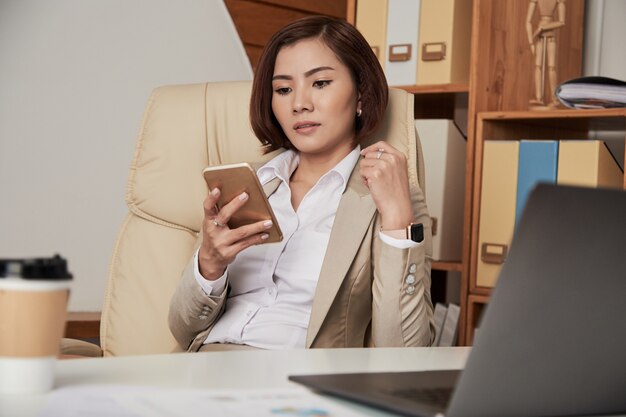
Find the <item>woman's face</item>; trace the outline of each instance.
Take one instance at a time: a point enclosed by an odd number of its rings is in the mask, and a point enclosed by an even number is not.
[[[272,99],[272,110],[281,127],[295,148],[303,154],[332,155],[339,153],[347,154],[352,148],[355,134],[355,123],[356,113],[360,106],[360,98],[348,67],[344,65],[326,45],[316,38],[302,40],[282,48],[277,54],[272,83],[273,92]]]

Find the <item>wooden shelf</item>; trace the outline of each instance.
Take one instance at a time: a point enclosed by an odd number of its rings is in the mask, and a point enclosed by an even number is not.
[[[444,271],[448,271],[461,272],[463,269],[463,265],[461,261],[432,261],[431,269],[435,270]]]
[[[465,93],[469,92],[469,84],[435,84],[433,85],[414,85],[398,86],[394,88],[400,88],[410,93],[415,94],[446,94]]]
[[[469,88],[468,84],[438,84],[436,85],[417,85],[397,86],[393,88],[399,88],[415,95],[414,112],[415,119],[437,119],[441,118],[454,119],[455,109],[462,107],[467,108]]]
[[[533,111],[485,112],[478,113],[477,120],[477,136],[485,140],[516,140],[521,138],[530,139],[585,139],[591,137],[590,132],[597,131],[603,131],[626,132],[626,108],[612,109],[577,110],[570,109],[556,110],[543,112]]]
[[[478,114],[479,123],[484,121],[490,126],[498,126],[498,122],[506,123],[508,134],[516,134],[517,132],[511,131],[511,126],[526,126],[531,129],[527,134],[528,138],[533,138],[533,130],[535,134],[544,135],[543,131],[550,130],[558,131],[561,136],[570,132],[581,132],[586,133],[592,130],[601,130],[620,131],[626,129],[626,109],[621,108],[617,109],[598,109],[588,110],[560,109],[548,111],[515,111],[493,112],[482,112]],[[485,131],[485,138],[490,138],[492,134],[498,134],[497,139],[507,139],[505,132],[493,132]]]
[[[626,108],[615,108],[613,109],[558,109],[547,111],[502,111],[480,112],[479,117],[485,120],[521,120],[525,119],[534,120],[557,119],[586,119],[609,118],[622,118],[626,116]]]

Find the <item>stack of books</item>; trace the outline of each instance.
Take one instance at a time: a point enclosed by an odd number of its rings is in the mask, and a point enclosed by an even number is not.
[[[601,108],[613,108],[626,107],[626,82],[612,78],[596,76],[578,78],[567,81],[558,86],[556,90],[556,96],[564,105],[570,108],[588,109]]]

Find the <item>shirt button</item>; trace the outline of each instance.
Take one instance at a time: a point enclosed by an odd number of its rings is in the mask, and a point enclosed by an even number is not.
[[[409,266],[409,271],[412,275],[413,274],[416,272],[417,268],[416,263],[415,265],[414,263]]]
[[[250,311],[249,309],[246,313],[247,316],[250,316],[252,313],[251,309]]]
[[[201,315],[197,317],[199,318],[197,319],[204,320],[208,318],[208,316],[206,315]]]
[[[415,291],[415,286],[411,285],[409,285],[406,289],[406,293],[410,295],[414,293]]]
[[[407,284],[411,285],[415,283],[415,276],[411,274],[410,274],[406,276],[405,280],[406,284]]]
[[[269,295],[273,295],[274,292],[273,289],[270,288],[268,291]]]

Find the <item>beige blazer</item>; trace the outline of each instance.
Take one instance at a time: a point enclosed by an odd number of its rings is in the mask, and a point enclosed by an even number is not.
[[[431,233],[430,220],[422,191],[415,192],[413,204],[416,221],[424,224],[424,240],[419,246],[409,249],[399,249],[383,243],[378,236],[380,218],[368,189],[360,179],[358,163],[352,173],[338,207],[328,246],[319,277],[311,313],[306,342],[306,348],[382,346],[394,347],[430,345],[434,339],[433,310],[430,294],[431,276]],[[222,294],[207,296],[194,277],[192,261],[187,266],[170,304],[169,317],[170,330],[182,348],[191,351],[198,351],[224,310],[228,285]],[[264,186],[267,195],[271,195],[280,184],[278,178]]]

